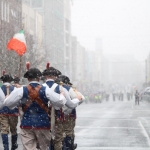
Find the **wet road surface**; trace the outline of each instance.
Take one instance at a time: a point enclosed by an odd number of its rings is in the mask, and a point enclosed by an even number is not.
[[[82,105],[77,108],[77,114],[78,118],[77,119],[75,132],[76,134],[76,141],[78,144],[78,150],[89,150],[87,149],[94,150],[150,150],[150,103],[145,102],[141,102],[139,106],[134,104],[134,100],[126,101],[128,100],[121,101],[115,100],[117,101],[107,101],[109,102],[103,101],[102,103],[96,104],[86,104]]]
[[[84,104],[80,105],[77,109],[77,116],[75,132],[76,137],[74,142],[78,143],[78,150],[150,150],[150,103],[145,102],[141,102],[140,105],[135,105],[134,100],[126,101],[128,100],[120,101],[116,100],[116,101],[109,100],[108,102],[104,101],[101,103],[92,103]],[[21,140],[19,137],[18,142],[19,146],[18,150],[22,150]],[[2,141],[0,136],[0,150],[2,149]],[[20,132],[19,125],[18,126],[18,132]]]

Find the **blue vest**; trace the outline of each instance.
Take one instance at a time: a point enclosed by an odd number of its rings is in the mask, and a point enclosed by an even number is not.
[[[4,105],[3,109],[0,110],[0,115],[5,115],[14,116],[18,116],[19,115],[18,108],[18,107],[15,108],[11,110],[7,107],[5,106]],[[6,85],[2,85],[1,88],[4,93],[5,97],[7,94],[7,92]],[[9,93],[11,93],[14,89],[14,87],[10,85],[9,88]]]
[[[67,89],[68,93],[70,89],[70,87],[66,85],[64,85],[62,86],[66,89]]]
[[[74,118],[75,120],[76,118],[76,109],[73,109],[71,113],[70,112],[70,116]],[[67,89],[68,92],[70,89],[70,87],[66,85],[63,85],[64,88]]]
[[[34,100],[24,113],[22,118],[20,127],[22,128],[35,129],[50,129],[50,118],[49,118],[47,113],[46,113]],[[40,98],[47,107],[48,107],[48,101],[50,101],[46,98],[45,91],[46,87],[42,86],[40,90],[39,91],[39,96]],[[23,87],[23,91],[22,106],[24,106],[28,98],[28,94],[29,92],[27,88],[28,87]],[[29,84],[33,87],[35,87],[40,84],[37,83],[33,83]]]
[[[47,81],[46,83],[50,89],[53,85],[55,83],[53,82],[55,81]],[[59,85],[57,85],[54,91],[55,92],[59,94],[60,94],[60,90]]]
[[[61,121],[63,118],[62,109],[60,107],[60,110],[55,110],[55,113],[56,117],[60,119]],[[53,82],[55,81],[47,81],[46,83],[50,89],[53,85],[55,83]],[[59,85],[55,87],[57,88],[54,89],[54,93],[55,92],[59,94],[60,94],[60,86]]]

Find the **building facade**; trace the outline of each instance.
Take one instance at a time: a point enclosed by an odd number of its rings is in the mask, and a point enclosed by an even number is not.
[[[15,33],[19,32],[22,28],[22,1],[20,0],[0,0],[0,51],[2,55],[0,57],[0,66],[1,70],[4,69],[6,69],[7,72],[10,72],[14,74],[18,71],[18,66],[15,65],[18,64],[19,58],[16,53],[12,51],[8,51],[6,48],[6,46],[9,40],[13,37]]]
[[[85,52],[86,52],[84,47],[78,42],[76,37],[74,36],[72,36],[71,41],[72,60],[71,58],[72,62],[71,61],[72,66],[71,64],[72,68],[71,66],[72,72],[72,80],[75,85],[80,89],[82,89],[82,84],[85,82],[86,78],[85,64],[86,62]]]
[[[32,67],[37,67],[38,65],[38,68],[43,69],[42,66],[42,62],[45,56],[45,54],[43,50],[43,32],[42,28],[43,22],[42,22],[43,20],[41,14],[40,14],[35,10],[31,8],[29,4],[25,3],[22,3],[22,22],[23,28],[25,32],[26,39],[27,45],[27,51],[25,57],[26,55],[26,61],[28,61],[30,62]],[[33,57],[34,54],[34,59]]]
[[[112,84],[124,84],[122,85],[129,84],[140,84],[144,83],[144,79],[143,76],[144,70],[142,70],[143,66],[142,65],[139,61],[135,59],[133,55],[105,55],[105,61],[102,62],[103,66],[103,81],[107,84],[111,83]]]
[[[150,53],[145,61],[145,81],[148,85],[149,87],[150,85]]]
[[[64,50],[65,46],[64,43],[65,39],[64,34],[64,0],[60,1],[56,0],[49,0],[51,1],[43,0],[30,0],[29,2],[32,8],[36,9],[38,12],[42,14],[43,18],[43,28],[44,32],[43,33],[44,49],[47,57],[45,58],[46,62],[50,62],[52,66],[53,66],[61,70],[62,71],[64,71]]]
[[[64,0],[64,34],[65,38],[63,39],[65,39],[64,44],[65,42],[64,55],[64,59],[65,57],[64,62],[65,66],[64,67],[65,71],[64,73],[70,77],[72,77],[72,72],[71,68],[72,66],[71,61],[72,57],[71,44],[71,13],[70,0]]]
[[[45,5],[45,12],[44,14],[45,18],[44,22],[45,30],[45,46],[47,57],[47,61],[50,61],[52,66],[56,67],[57,68],[63,72],[64,72],[64,53],[65,43],[64,23],[64,0],[54,0],[48,1],[46,0],[44,1]]]

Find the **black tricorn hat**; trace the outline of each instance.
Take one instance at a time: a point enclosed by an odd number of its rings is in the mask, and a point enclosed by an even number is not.
[[[0,79],[4,82],[12,82],[13,80],[12,76],[9,74],[4,74]]]
[[[13,79],[14,83],[19,83],[20,80],[19,77],[16,77]]]
[[[59,75],[59,77],[58,77],[60,81],[61,81],[66,84],[68,84],[70,81],[69,77],[68,77],[64,75]]]
[[[57,69],[56,68],[57,76],[58,77],[63,74]]]
[[[41,80],[43,80],[44,82],[45,78],[44,75],[43,77],[42,75]]]
[[[57,76],[58,72],[57,69],[53,68],[55,67],[50,67],[46,69],[42,72],[43,77],[44,76],[48,75],[51,76]]]
[[[69,81],[67,84],[71,86],[74,85]]]
[[[42,76],[42,74],[39,69],[35,68],[33,68],[29,69],[24,75],[24,78],[28,78],[33,79],[34,78],[38,78]]]
[[[58,77],[55,81],[55,83],[60,84],[60,82],[61,82],[59,78]]]

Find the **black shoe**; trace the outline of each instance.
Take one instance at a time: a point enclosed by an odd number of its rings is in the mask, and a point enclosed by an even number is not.
[[[77,143],[74,143],[74,149],[78,148],[77,147]]]
[[[11,141],[12,145],[11,150],[16,150],[18,147],[17,141],[18,135],[16,134],[17,135],[12,135],[11,137]]]
[[[16,150],[18,148],[18,144],[14,145],[13,145],[11,149],[12,150]]]

